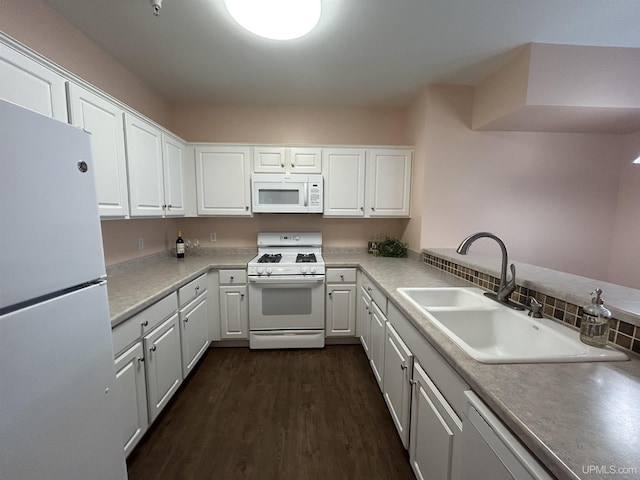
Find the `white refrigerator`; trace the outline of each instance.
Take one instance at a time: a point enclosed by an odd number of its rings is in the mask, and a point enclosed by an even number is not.
[[[89,135],[79,129],[0,100],[0,480],[123,480],[127,477],[115,384],[114,361],[109,317],[106,278]]]

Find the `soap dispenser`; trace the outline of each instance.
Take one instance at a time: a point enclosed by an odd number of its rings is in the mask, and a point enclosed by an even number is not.
[[[590,304],[583,307],[583,315],[581,323],[581,328],[580,337],[581,341],[589,345],[597,347],[605,347],[608,339],[609,321],[611,317],[611,313],[608,309],[604,307],[602,297],[601,299],[602,290],[598,288],[591,293],[592,296],[595,295]]]

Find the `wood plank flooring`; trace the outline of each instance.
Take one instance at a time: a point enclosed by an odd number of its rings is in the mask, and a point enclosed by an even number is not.
[[[319,350],[279,350],[253,351],[246,348],[211,348],[190,378],[128,459],[129,480],[250,479],[268,480],[387,479],[414,479],[408,460],[362,348],[356,345],[335,345]]]

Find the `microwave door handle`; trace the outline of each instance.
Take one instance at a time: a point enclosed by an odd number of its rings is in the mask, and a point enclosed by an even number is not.
[[[305,183],[303,183],[304,201],[304,207],[308,207],[308,193],[307,188],[308,190],[308,185],[305,181]]]

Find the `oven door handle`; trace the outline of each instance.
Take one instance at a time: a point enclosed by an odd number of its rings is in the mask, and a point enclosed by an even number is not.
[[[313,283],[323,283],[326,277],[322,276],[306,277],[302,276],[288,277],[285,276],[281,277],[255,277],[249,276],[249,283],[266,284],[290,284]]]

